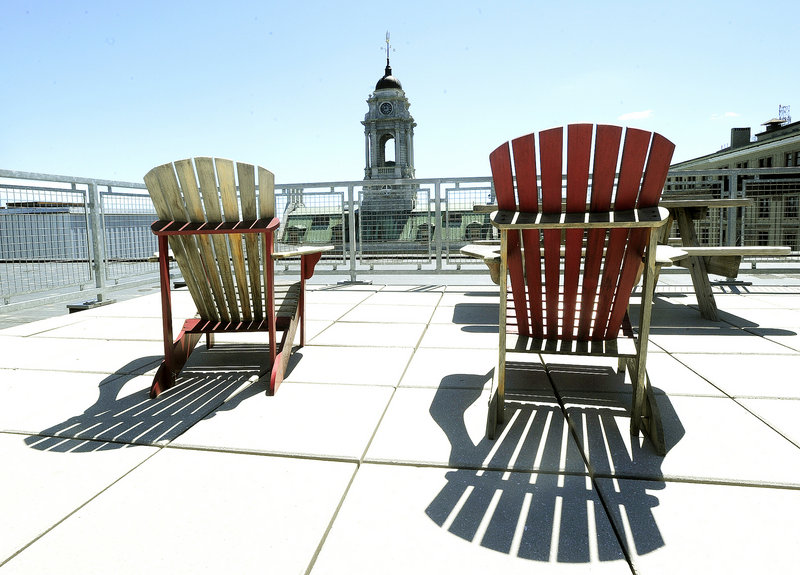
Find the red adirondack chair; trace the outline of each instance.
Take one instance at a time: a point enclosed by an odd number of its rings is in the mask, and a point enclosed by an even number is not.
[[[660,227],[666,223],[669,213],[658,205],[675,145],[659,134],[628,128],[622,140],[623,128],[605,125],[576,124],[567,127],[565,147],[563,127],[542,131],[537,136],[533,133],[503,144],[489,155],[499,210],[490,215],[501,236],[499,346],[499,355],[486,430],[490,439],[495,438],[497,425],[504,422],[505,366],[507,352],[618,356],[620,368],[628,367],[633,385],[631,433],[645,432],[659,453],[666,453],[660,416],[646,372],[647,347],[655,279],[655,248]],[[638,336],[634,336],[628,317],[628,302],[644,266],[644,277]],[[566,188],[563,179],[563,152],[566,148]]]
[[[264,168],[217,158],[195,158],[157,166],[143,177],[160,219],[150,227],[158,237],[165,357],[154,378],[150,393],[151,398],[172,386],[201,336],[205,333],[208,347],[214,344],[213,334],[263,331],[269,334],[269,394],[274,393],[282,381],[298,326],[300,330],[300,346],[304,345],[305,336],[304,319],[305,280],[311,277],[322,252],[333,247],[304,247],[291,251],[274,252],[274,235],[280,224],[274,213],[274,175]],[[177,338],[173,338],[168,252],[171,248],[200,316],[186,321]],[[301,257],[301,271],[299,281],[276,287],[273,259],[292,257]],[[258,194],[256,190],[256,170],[258,179]]]

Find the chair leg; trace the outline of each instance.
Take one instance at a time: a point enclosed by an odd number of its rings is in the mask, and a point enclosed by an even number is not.
[[[630,431],[631,435],[638,436],[640,431],[649,439],[657,454],[662,456],[666,455],[666,446],[661,416],[647,373],[644,372],[641,385],[637,385],[638,361],[632,357],[628,362],[630,374],[633,385]]]
[[[504,366],[499,365],[495,368],[492,383],[487,418],[487,427],[486,431],[488,440],[494,440],[497,436],[497,430],[505,421],[504,395],[505,377],[505,371]]]
[[[274,395],[284,378],[290,357],[293,350],[293,344],[300,320],[299,311],[296,311],[283,335],[281,344],[275,359],[271,367],[270,376],[270,381],[267,393],[269,395]]]
[[[184,366],[201,336],[201,333],[190,333],[189,330],[196,326],[197,320],[188,320],[184,325],[175,342],[166,346],[167,350],[165,358],[157,371],[150,389],[150,397],[155,398],[162,392],[174,386],[177,376]]]

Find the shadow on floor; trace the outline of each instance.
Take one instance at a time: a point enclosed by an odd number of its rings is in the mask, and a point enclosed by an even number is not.
[[[123,367],[100,383],[96,402],[81,413],[47,428],[25,440],[30,447],[41,450],[63,452],[81,452],[122,448],[130,444],[146,445],[163,444],[175,439],[196,423],[216,411],[233,409],[242,401],[255,394],[266,392],[266,383],[259,381],[268,349],[264,346],[231,344],[218,344],[210,351],[201,345],[194,353],[190,361],[178,377],[177,384],[154,399],[149,399],[149,386],[128,392],[125,386],[142,372],[131,372],[132,366],[142,364],[141,358]],[[298,361],[293,357],[289,369]],[[161,357],[152,357],[157,363]]]
[[[632,454],[627,448],[619,426],[614,422],[625,409],[619,405],[619,394],[615,394],[616,403],[590,396],[579,399],[572,393],[568,414],[550,392],[541,391],[541,379],[551,379],[542,365],[527,365],[531,387],[518,386],[506,392],[506,423],[497,441],[488,441],[485,437],[475,443],[466,432],[465,412],[482,395],[482,388],[475,386],[456,395],[441,385],[430,407],[430,414],[447,436],[451,446],[449,465],[457,469],[446,472],[447,483],[426,509],[426,514],[440,527],[461,538],[499,552],[530,560],[571,563],[625,560],[619,541],[632,541],[639,556],[662,547],[664,542],[652,512],[659,502],[653,491],[665,488],[662,480],[624,482],[606,481],[601,489],[587,472],[585,457],[576,445],[586,446],[599,457],[602,450],[612,466],[624,467],[636,464],[637,458],[658,458],[650,445],[632,440]],[[619,389],[625,378],[612,370],[596,374],[598,386]],[[485,376],[458,374],[459,379],[476,378],[475,384],[486,383],[493,377],[491,372]],[[481,469],[465,468],[465,461],[481,461]],[[522,371],[521,365],[511,365],[512,369]],[[673,411],[665,417],[676,417]],[[570,426],[581,428],[577,433]]]

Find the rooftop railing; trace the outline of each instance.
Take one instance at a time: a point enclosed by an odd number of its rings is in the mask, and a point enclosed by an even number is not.
[[[156,241],[149,228],[156,215],[143,183],[0,170],[0,309],[9,310],[49,302],[93,298],[100,302],[116,289],[151,282],[156,278]],[[373,273],[391,274],[484,272],[482,263],[462,256],[459,249],[467,243],[497,238],[486,214],[473,211],[475,204],[494,204],[494,193],[490,177],[297,183],[276,185],[276,213],[283,221],[278,236],[278,249],[317,244],[336,247],[317,265],[318,274],[336,274],[354,282]],[[790,245],[796,262],[800,229],[800,171],[794,168],[670,172],[664,196],[745,197],[753,199],[752,207],[714,210],[697,223],[699,242],[709,245]],[[294,272],[297,264],[290,261],[280,264],[278,272]],[[762,272],[782,267],[773,265]]]

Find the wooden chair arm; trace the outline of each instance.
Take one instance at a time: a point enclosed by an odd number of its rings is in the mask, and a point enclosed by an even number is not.
[[[301,256],[305,256],[317,253],[321,253],[333,250],[335,246],[303,246],[292,250],[276,252],[272,254],[273,259],[277,260]]]

